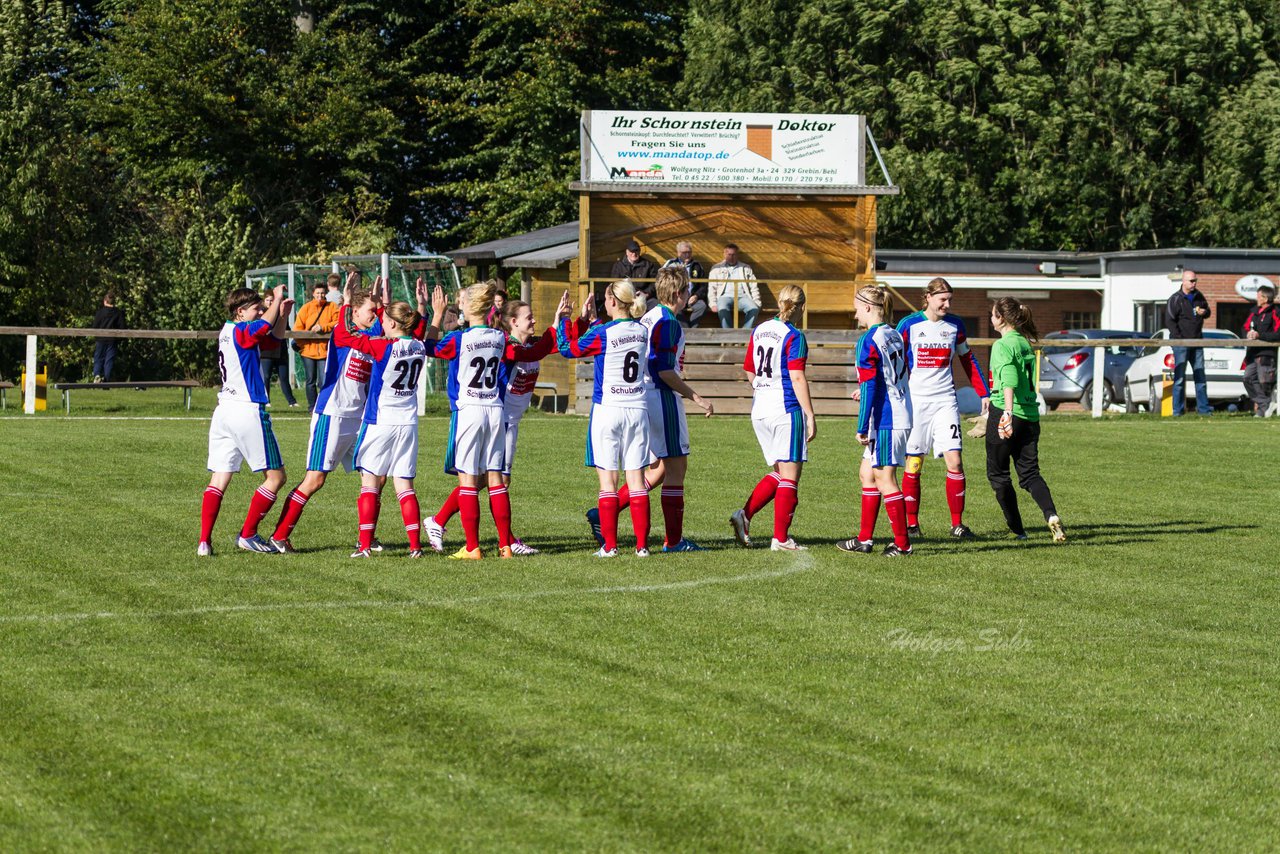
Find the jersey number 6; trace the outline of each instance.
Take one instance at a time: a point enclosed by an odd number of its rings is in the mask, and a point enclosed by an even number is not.
[[[640,354],[632,350],[625,355],[623,365],[623,378],[626,383],[635,383],[639,377],[640,367]]]

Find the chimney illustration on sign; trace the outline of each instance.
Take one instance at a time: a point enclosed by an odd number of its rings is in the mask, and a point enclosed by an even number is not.
[[[753,125],[747,124],[747,149],[761,156],[767,160],[773,160],[772,153],[772,139],[773,125]]]

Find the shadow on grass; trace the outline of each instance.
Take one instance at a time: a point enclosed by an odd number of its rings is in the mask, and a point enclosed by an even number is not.
[[[951,541],[965,551],[998,551],[1012,549],[1045,548],[1063,548],[1076,543],[1090,543],[1112,545],[1153,542],[1173,536],[1204,535],[1255,530],[1257,525],[1210,525],[1201,520],[1152,523],[1102,523],[1073,525],[1067,523],[1067,544],[1054,544],[1045,531],[1041,539],[1034,533],[1029,541],[1018,541],[1001,534],[981,536],[971,542]],[[933,538],[932,543],[942,542],[945,538]],[[927,544],[930,539],[920,541]]]

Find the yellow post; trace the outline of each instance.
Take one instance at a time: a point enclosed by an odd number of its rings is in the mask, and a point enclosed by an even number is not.
[[[44,365],[42,371],[35,374],[35,384],[34,407],[34,411],[45,411],[47,408],[47,365]],[[25,396],[26,386],[26,369],[22,368],[21,375],[20,388]]]
[[[1162,374],[1162,381],[1160,386],[1161,392],[1161,405],[1160,409],[1162,417],[1172,417],[1173,413],[1173,376],[1171,371],[1164,371]]]

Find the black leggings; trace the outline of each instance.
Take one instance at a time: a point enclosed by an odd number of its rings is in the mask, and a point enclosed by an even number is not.
[[[1046,520],[1057,513],[1050,491],[1039,470],[1038,457],[1039,422],[1013,417],[1013,435],[1009,440],[1000,439],[998,425],[1002,411],[993,405],[989,411],[986,436],[987,475],[1010,530],[1016,534],[1024,534],[1025,530],[1019,512],[1016,493],[1010,475],[1010,463],[1016,469],[1020,486],[1030,494],[1042,511]]]

